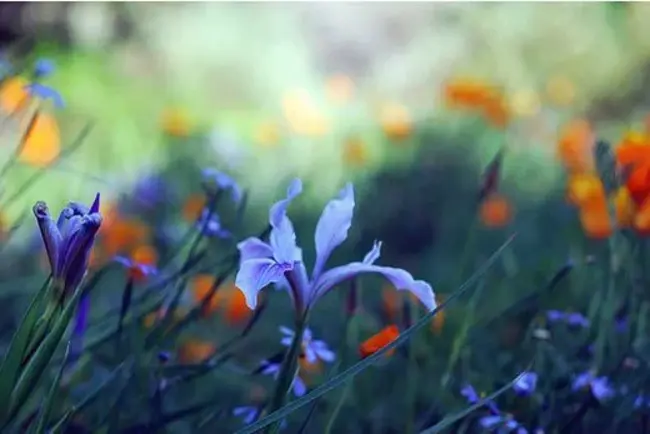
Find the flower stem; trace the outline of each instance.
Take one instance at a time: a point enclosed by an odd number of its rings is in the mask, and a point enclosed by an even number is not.
[[[278,378],[273,396],[268,407],[268,414],[272,413],[281,408],[284,404],[289,390],[296,374],[297,362],[301,352],[303,335],[306,324],[306,315],[297,321],[293,338],[290,346],[283,359],[278,376]],[[272,434],[277,432],[282,422],[278,422],[270,425],[266,431],[267,434]]]

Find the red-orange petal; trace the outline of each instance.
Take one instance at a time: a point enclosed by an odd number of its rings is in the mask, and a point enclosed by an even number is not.
[[[399,328],[395,325],[389,325],[376,334],[366,340],[359,345],[359,352],[362,358],[365,358],[375,353],[396,339],[400,335]],[[395,351],[389,351],[386,355],[391,355]]]

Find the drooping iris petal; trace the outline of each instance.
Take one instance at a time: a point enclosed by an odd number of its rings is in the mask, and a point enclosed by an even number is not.
[[[252,310],[256,308],[257,302],[257,296],[261,289],[272,283],[275,283],[284,277],[284,274],[290,267],[284,264],[280,264],[272,259],[258,258],[260,259],[251,259],[241,263],[240,268],[236,276],[235,284],[243,293],[248,307]]]
[[[257,238],[253,237],[250,237],[242,241],[237,244],[237,247],[240,253],[240,261],[245,261],[250,259],[269,258],[273,258],[273,250],[270,245]]]
[[[399,290],[408,290],[420,300],[428,310],[433,310],[437,306],[434,293],[431,287],[428,283],[421,280],[414,280],[410,273],[402,269],[372,265],[359,262],[355,262],[328,270],[322,274],[318,281],[314,282],[311,296],[310,303],[323,296],[325,293],[339,284],[362,274],[371,273],[381,274],[392,283],[395,288]]]
[[[335,353],[330,350],[325,342],[317,340],[318,341],[313,341],[311,347],[316,354],[317,358],[326,362],[332,362],[336,359]]]
[[[271,207],[269,215],[269,221],[272,227],[270,235],[270,244],[273,250],[275,259],[280,263],[291,264],[302,260],[302,254],[296,243],[296,234],[291,220],[287,217],[286,212],[287,208],[291,202],[302,190],[302,185],[299,179],[295,179],[288,188],[286,198],[277,202]]]
[[[325,207],[316,226],[315,235],[316,261],[312,275],[312,279],[316,280],[322,271],[333,250],[346,240],[352,221],[355,203],[354,198],[354,192],[352,184],[348,183],[340,192],[337,198],[331,200]]]

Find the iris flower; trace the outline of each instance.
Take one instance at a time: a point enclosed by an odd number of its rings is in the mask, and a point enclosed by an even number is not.
[[[305,328],[302,338],[302,346],[306,361],[310,364],[316,363],[317,361],[321,360],[325,362],[333,362],[336,356],[329,348],[325,341],[313,339],[312,331],[308,328]],[[287,347],[290,347],[295,334],[295,332],[287,327],[281,325],[280,330],[284,336],[281,341],[281,344]]]
[[[527,371],[522,373],[520,377],[518,377],[513,386],[513,388],[517,394],[524,396],[528,396],[534,392],[536,388],[538,379],[538,374],[534,372]]]
[[[603,376],[596,378],[596,374],[593,370],[589,370],[576,376],[573,381],[572,386],[572,390],[575,391],[582,389],[589,388],[594,397],[600,402],[602,402],[612,397],[615,393],[615,392],[608,378]]]
[[[224,173],[212,168],[208,168],[203,170],[202,174],[204,183],[207,187],[214,188],[215,186],[219,189],[230,191],[232,199],[235,203],[239,203],[243,196],[243,190],[233,178]]]
[[[74,291],[80,283],[86,272],[90,253],[96,234],[100,227],[102,218],[99,212],[100,198],[99,192],[90,208],[78,203],[71,203],[63,209],[56,223],[52,218],[45,202],[39,201],[33,206],[33,212],[36,218],[46,250],[51,269],[53,281],[64,294]]]
[[[215,213],[210,213],[208,209],[203,209],[202,213],[197,222],[197,226],[202,230],[205,236],[212,237],[216,237],[224,239],[231,237],[231,233],[223,228],[219,216]]]
[[[291,221],[287,215],[287,209],[290,204],[302,191],[302,182],[296,178],[289,185],[286,198],[275,203],[270,209],[269,216],[271,228],[269,244],[253,236],[237,244],[240,254],[240,267],[236,277],[236,285],[245,295],[247,305],[252,309],[256,307],[258,293],[269,284],[278,283],[288,287],[296,310],[299,314],[303,314],[320,298],[340,283],[366,273],[374,273],[381,274],[392,283],[395,288],[412,292],[430,311],[436,308],[434,293],[430,285],[424,281],[416,280],[406,271],[402,269],[373,265],[380,255],[381,242],[376,242],[371,250],[361,262],[355,262],[325,270],[326,263],[334,249],[346,240],[351,224],[355,205],[353,187],[349,182],[325,207],[316,226],[315,235],[316,259],[312,273],[308,276],[301,249],[296,245],[296,235]]]

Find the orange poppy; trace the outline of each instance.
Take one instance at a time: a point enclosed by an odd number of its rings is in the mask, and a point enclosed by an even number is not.
[[[650,195],[650,162],[643,164],[637,165],[630,173],[625,182],[626,187],[630,194],[633,200],[637,205],[641,205]]]
[[[228,323],[232,325],[240,324],[246,321],[250,316],[252,312],[246,303],[245,297],[242,291],[233,284],[227,292],[228,297],[225,309],[225,317]]]
[[[204,362],[212,356],[216,351],[216,347],[213,343],[196,339],[188,339],[181,344],[178,351],[179,362],[188,364],[195,363],[200,363]]]
[[[502,227],[508,224],[512,217],[512,207],[509,200],[504,196],[497,194],[493,194],[480,203],[479,216],[482,223],[487,227],[495,228],[496,227]]]
[[[650,137],[648,134],[639,132],[630,132],[625,135],[623,139],[616,148],[615,153],[616,160],[619,165],[624,166],[632,164],[637,164],[650,162]]]
[[[390,139],[396,141],[404,140],[410,136],[413,128],[413,121],[410,113],[405,106],[393,103],[382,106],[380,113],[380,122],[385,135]]]
[[[52,163],[59,157],[61,150],[60,134],[58,124],[54,117],[46,113],[39,112],[35,114],[33,120],[25,132],[23,143],[19,149],[18,158],[21,162],[38,167],[45,167]]]
[[[593,170],[595,165],[593,154],[593,148],[595,140],[595,136],[590,124],[587,120],[579,120],[570,121],[561,131],[557,146],[557,156],[569,171],[574,172],[589,172]]]
[[[0,88],[0,106],[4,112],[11,114],[25,107],[31,98],[29,93],[26,87],[29,83],[24,79],[20,77],[14,77],[5,81]]]
[[[359,345],[359,352],[362,358],[365,358],[375,353],[399,337],[400,333],[399,328],[395,325],[389,325],[374,335],[370,337]],[[386,353],[387,356],[394,354],[394,348]]]
[[[192,281],[191,289],[195,303],[202,303],[211,291],[215,280],[214,276],[207,274],[201,274],[195,276]],[[223,301],[223,293],[221,288],[211,298],[202,313],[202,315],[207,316],[213,314]]]
[[[457,108],[471,108],[482,109],[492,102],[499,93],[497,89],[493,86],[488,84],[484,81],[472,78],[458,78],[448,81],[444,86],[443,95],[445,103],[450,107]]]
[[[606,201],[602,202],[592,202],[581,208],[579,216],[582,227],[586,235],[591,238],[598,239],[608,238],[612,234],[613,229],[608,207]]]
[[[650,200],[646,200],[641,206],[636,214],[634,218],[633,224],[634,228],[639,235],[645,236],[650,235]]]
[[[599,176],[593,173],[576,173],[570,175],[567,184],[567,200],[578,207],[583,206],[591,202],[598,202],[606,200],[606,193],[602,182]]]
[[[636,205],[627,188],[623,186],[618,189],[613,198],[616,212],[616,218],[618,227],[624,228],[633,225],[635,219]]]
[[[510,118],[510,113],[506,104],[501,97],[495,97],[493,100],[488,102],[482,109],[483,114],[489,123],[498,128],[504,128],[508,125]]]
[[[102,244],[105,252],[110,257],[123,252],[128,251],[137,246],[145,243],[149,237],[150,233],[150,228],[143,223],[134,219],[123,219],[119,218],[101,232]]]
[[[358,138],[350,138],[344,142],[343,156],[344,162],[352,166],[361,166],[367,162],[368,158],[368,153],[367,148],[365,143],[362,139]]]
[[[161,128],[163,132],[173,137],[183,138],[189,136],[191,131],[191,127],[189,117],[183,110],[177,109],[168,109],[163,112],[161,118]]]
[[[183,218],[187,221],[191,222],[195,222],[201,215],[206,205],[206,199],[204,195],[199,194],[195,194],[188,197],[183,206],[182,212]]]

